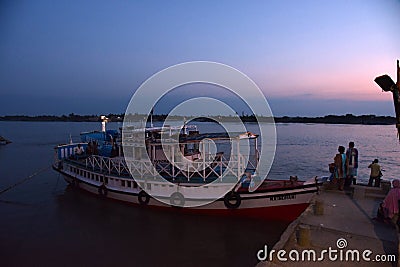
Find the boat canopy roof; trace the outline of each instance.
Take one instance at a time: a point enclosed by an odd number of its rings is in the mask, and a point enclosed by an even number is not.
[[[118,137],[119,133],[117,130],[106,130],[105,132],[101,131],[84,132],[80,134],[81,136],[81,141],[83,142],[87,142],[95,140],[100,142],[103,141],[110,142],[114,140]]]

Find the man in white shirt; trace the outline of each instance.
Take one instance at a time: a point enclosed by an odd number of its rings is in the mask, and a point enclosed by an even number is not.
[[[80,155],[84,154],[84,150],[82,146],[79,144],[78,145],[78,146],[74,148],[74,154],[76,155]]]

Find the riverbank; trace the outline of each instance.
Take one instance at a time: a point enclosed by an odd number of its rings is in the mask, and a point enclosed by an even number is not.
[[[272,266],[321,266],[360,266],[397,266],[399,242],[399,238],[396,229],[386,224],[372,220],[376,215],[377,210],[386,193],[383,189],[357,185],[348,191],[342,191],[322,189],[319,195],[315,196],[312,205],[296,220],[290,224],[281,237],[280,241],[272,248],[275,252],[271,261],[260,262],[257,267]],[[286,261],[279,260],[277,256],[279,249],[287,252],[280,257],[288,260]],[[290,255],[295,259],[298,251],[299,260],[291,260]],[[313,251],[316,256],[314,261],[307,258],[313,259]],[[303,252],[306,260],[302,261]]]
[[[276,123],[307,123],[330,124],[350,124],[373,125],[391,125],[396,124],[396,118],[389,116],[363,115],[358,116],[351,114],[344,115],[329,115],[322,117],[290,117],[286,116],[280,117],[274,117],[273,120]],[[51,115],[30,116],[24,115],[0,116],[0,121],[51,121],[74,122],[97,122],[101,121],[99,115],[79,115],[72,113],[71,114],[59,116]],[[261,122],[272,122],[272,118],[268,117],[249,115],[243,115],[239,118],[244,122],[257,122],[258,119]],[[217,116],[219,117],[205,118],[197,118],[196,121],[209,122],[215,121],[226,122],[235,122],[236,118],[229,116]],[[118,122],[122,122],[124,119],[124,114],[108,114],[109,121]],[[184,116],[170,116],[169,119],[179,121],[188,121],[195,118],[190,116],[182,117]],[[129,114],[130,118],[134,121],[140,121],[147,117],[145,114]],[[153,121],[164,121],[167,117],[166,113],[159,115],[153,115]]]

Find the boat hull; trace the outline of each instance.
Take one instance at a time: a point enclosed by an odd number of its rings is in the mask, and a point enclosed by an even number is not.
[[[262,192],[240,192],[241,203],[237,206],[228,208],[225,199],[221,198],[206,205],[192,208],[181,208],[169,205],[159,201],[151,197],[144,195],[139,187],[135,188],[122,189],[111,186],[106,186],[100,181],[96,181],[69,171],[53,166],[55,170],[61,173],[66,181],[71,185],[75,187],[103,198],[119,201],[145,208],[168,210],[172,210],[175,212],[206,215],[217,216],[225,216],[245,218],[257,218],[269,220],[286,221],[293,221],[307,208],[312,197],[318,190],[317,185],[313,184],[310,185],[283,189],[265,190]],[[114,179],[111,175],[108,179]]]

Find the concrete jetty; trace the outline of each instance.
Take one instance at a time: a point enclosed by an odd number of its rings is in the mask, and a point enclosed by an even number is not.
[[[311,204],[301,216],[289,225],[278,243],[272,248],[267,250],[265,254],[271,256],[272,249],[274,254],[266,260],[259,263],[257,267],[270,266],[321,266],[321,263],[325,266],[397,266],[399,246],[399,237],[397,229],[390,225],[373,220],[377,213],[378,208],[390,188],[388,183],[383,183],[381,188],[375,188],[358,185],[354,185],[350,189],[343,191],[329,189],[326,185],[322,188],[319,194],[315,196]],[[265,255],[261,251],[259,255]]]

